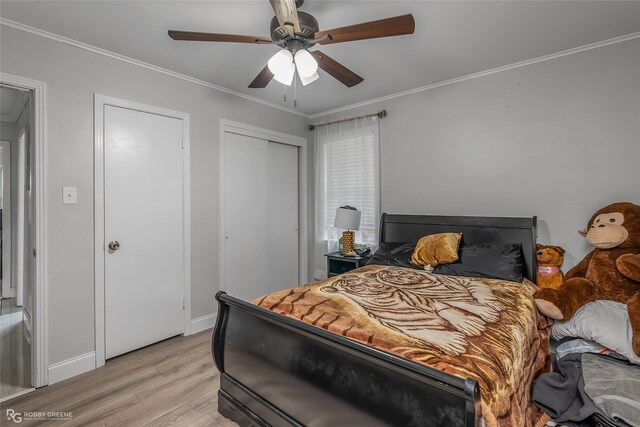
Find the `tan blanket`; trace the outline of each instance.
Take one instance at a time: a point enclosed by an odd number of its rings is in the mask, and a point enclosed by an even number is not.
[[[460,277],[436,275],[406,268],[371,265],[323,281],[267,295],[254,301],[257,305],[330,331],[463,378],[472,377],[480,382],[483,416],[488,427],[544,425],[546,418],[530,401],[533,382],[540,373],[550,371],[549,334],[545,319],[538,314],[532,297],[533,285],[490,279],[472,279]]]

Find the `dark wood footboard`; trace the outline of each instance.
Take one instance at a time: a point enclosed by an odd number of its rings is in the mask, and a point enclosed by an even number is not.
[[[212,344],[214,360],[221,374],[219,397],[219,412],[243,425],[274,426],[381,426],[386,425],[409,426],[479,426],[481,413],[479,386],[473,378],[465,380],[359,343],[341,336],[270,311],[220,292],[216,296],[219,306]]]

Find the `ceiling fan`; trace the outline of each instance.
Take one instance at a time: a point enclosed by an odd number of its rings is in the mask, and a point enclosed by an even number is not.
[[[307,50],[317,44],[324,45],[352,41],[411,34],[415,31],[415,21],[411,14],[322,31],[321,32],[317,21],[312,15],[297,10],[305,0],[269,0],[276,15],[272,18],[270,29],[271,37],[169,30],[168,34],[173,40],[228,42],[276,45],[282,47],[268,62],[253,81],[249,84],[249,88],[264,88],[273,79],[287,86],[292,84],[296,71],[304,86],[318,79],[317,69],[320,68],[349,88],[362,82],[363,78],[318,50],[311,51]]]

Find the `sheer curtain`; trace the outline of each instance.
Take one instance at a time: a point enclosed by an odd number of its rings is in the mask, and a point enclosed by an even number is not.
[[[338,250],[338,240],[344,230],[333,227],[336,209],[340,206],[350,205],[362,212],[361,227],[356,233],[356,242],[366,244],[375,249],[378,239],[378,230],[380,213],[379,132],[378,118],[376,116],[342,121],[332,124],[316,127],[314,140],[315,150],[315,234],[316,238],[315,251],[315,277],[319,279],[326,277],[326,266],[325,253]]]

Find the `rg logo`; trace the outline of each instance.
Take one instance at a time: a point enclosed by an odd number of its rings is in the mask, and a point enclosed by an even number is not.
[[[6,412],[6,416],[7,420],[10,420],[16,423],[18,423],[22,422],[22,414],[19,412],[17,412],[12,409],[7,409]]]

